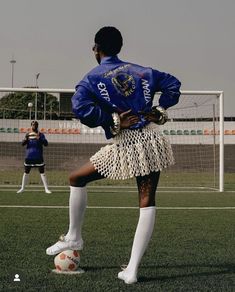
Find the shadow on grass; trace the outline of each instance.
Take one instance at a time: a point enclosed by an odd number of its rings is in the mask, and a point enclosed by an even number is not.
[[[153,266],[154,265],[148,266],[142,266],[141,269],[143,271],[146,269],[152,269],[156,271],[156,277],[149,277],[141,276],[141,270],[138,279],[138,283],[145,282],[152,282],[157,280],[160,281],[171,280],[190,277],[214,276],[218,275],[235,274],[235,264],[231,263],[224,263],[222,264],[196,264],[192,265],[188,264],[176,265],[169,266],[171,265]],[[121,270],[121,268],[116,266],[108,266],[98,267],[84,266],[83,269],[87,272],[95,272],[104,270],[117,269]],[[200,271],[205,269],[208,271]],[[162,270],[159,273],[158,270]]]
[[[162,270],[161,273],[157,273],[156,277],[148,277],[140,276],[138,281],[141,282],[149,282],[158,280],[159,281],[171,280],[190,277],[214,276],[219,275],[231,274],[235,273],[235,264],[233,263],[224,263],[222,264],[196,264],[192,265],[188,264],[179,265],[175,265],[169,266],[171,265],[164,266],[166,265],[158,266],[142,266],[142,269],[148,269],[150,268],[158,270],[159,269],[164,269],[165,270],[164,275],[166,271],[168,275],[165,275],[161,276]],[[201,271],[199,270],[204,270],[207,269],[207,271]],[[196,272],[191,270],[196,269]]]

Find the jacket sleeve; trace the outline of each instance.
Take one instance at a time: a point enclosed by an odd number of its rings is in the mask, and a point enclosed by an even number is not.
[[[25,137],[22,142],[22,146],[25,146],[28,142],[28,138],[29,134],[28,132],[25,136]]]
[[[162,92],[162,93],[159,99],[159,105],[164,108],[166,109],[178,103],[180,95],[180,89],[181,83],[178,79],[171,75],[166,73],[157,71],[158,70],[153,70],[153,76],[155,84],[155,92]]]
[[[76,117],[84,124],[92,128],[95,127],[101,126],[105,128],[110,126],[113,125],[112,112],[105,111],[98,103],[95,98],[94,94],[85,86],[84,86],[81,82],[77,85],[75,94],[72,97],[72,109]]]

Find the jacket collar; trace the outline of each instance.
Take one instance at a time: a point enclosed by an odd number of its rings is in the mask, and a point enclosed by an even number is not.
[[[100,64],[102,65],[105,64],[117,63],[121,62],[120,59],[116,56],[109,56],[107,57],[103,57]]]

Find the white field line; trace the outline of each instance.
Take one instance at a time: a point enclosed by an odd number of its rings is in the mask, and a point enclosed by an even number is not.
[[[157,207],[157,209],[162,210],[235,210],[235,207],[231,206],[233,207]],[[46,209],[68,209],[68,206],[43,206],[23,205],[0,205],[0,208],[19,208]],[[125,207],[105,206],[87,206],[88,209],[139,209],[139,207]]]
[[[158,192],[169,193],[169,192],[176,193],[176,192],[187,193],[185,192],[191,193],[196,192],[201,193],[205,192],[206,193],[214,193],[219,192],[219,190],[215,188],[199,186],[200,187],[158,187]],[[125,189],[126,194],[127,193],[136,193],[137,191],[137,187],[135,186],[124,186],[120,185],[120,186],[116,185],[116,186],[107,185],[105,186],[88,186],[88,191],[90,191],[100,193],[120,193],[120,189]],[[9,191],[14,192],[18,190],[20,186],[12,185],[0,185],[0,192],[3,191]],[[30,186],[24,191],[27,192],[39,192],[39,191],[43,192],[43,187],[38,185],[34,185],[36,186]],[[51,190],[57,192],[62,192],[69,191],[69,187],[67,186],[51,186]],[[227,190],[223,192],[235,192],[235,190]]]
[[[191,186],[187,186],[183,187],[179,186],[175,186],[163,187],[159,186],[158,189],[158,190],[167,189],[177,189],[179,190],[186,189],[193,190],[191,189],[200,190],[208,190],[219,191],[217,190],[219,189],[210,187],[202,186],[196,186],[198,187]],[[113,189],[118,188],[118,189],[122,188],[127,189],[137,189],[137,186],[133,185],[96,185],[98,186],[94,185],[92,186],[88,186],[88,189]],[[18,189],[19,187],[19,185],[0,185],[0,189],[4,190],[9,189]],[[35,186],[30,185],[29,187],[28,185],[28,190],[33,190],[37,189],[39,190],[43,190],[43,186],[39,185],[33,185]],[[55,185],[51,186],[51,189],[60,189],[64,190],[65,189],[69,189],[69,186],[53,186]]]
[[[220,192],[217,190],[213,190],[205,189],[207,190],[198,189],[178,190],[168,190],[158,189],[157,193],[196,193],[194,192],[201,193],[209,193],[213,194],[218,193]],[[98,189],[94,188],[90,189],[88,187],[88,191],[98,193],[120,193],[121,192],[119,188],[107,189]],[[53,192],[60,193],[69,193],[69,189],[55,189],[51,188],[52,194],[53,196]],[[37,192],[44,193],[44,190],[42,189],[27,189],[23,192],[28,193],[33,193]],[[19,189],[18,188],[16,189],[0,189],[0,192],[15,192]],[[125,189],[125,193],[137,193],[137,189],[133,190],[126,188]],[[235,190],[227,190],[222,193],[234,193],[235,191]]]

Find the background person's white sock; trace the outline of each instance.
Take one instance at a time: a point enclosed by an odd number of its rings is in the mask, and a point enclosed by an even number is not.
[[[45,190],[45,191],[49,191],[46,177],[45,173],[41,173],[41,175],[40,173],[41,179],[43,183]]]
[[[133,279],[137,276],[137,273],[140,262],[147,248],[149,242],[151,238],[154,227],[155,222],[156,208],[155,206],[151,206],[153,207],[140,208],[140,212],[138,224],[136,230],[132,247],[131,257],[128,265],[124,272],[125,272],[125,276],[128,282],[128,278]]]
[[[67,241],[68,240],[77,241],[81,241],[82,239],[81,232],[83,220],[87,204],[87,192],[86,187],[76,187],[70,186],[70,190],[69,209],[69,217],[70,221],[69,226],[69,230],[65,237]]]
[[[23,190],[21,191],[23,191],[25,187],[28,182],[29,174],[25,173],[24,173],[22,178],[22,182],[21,189],[19,191]]]

